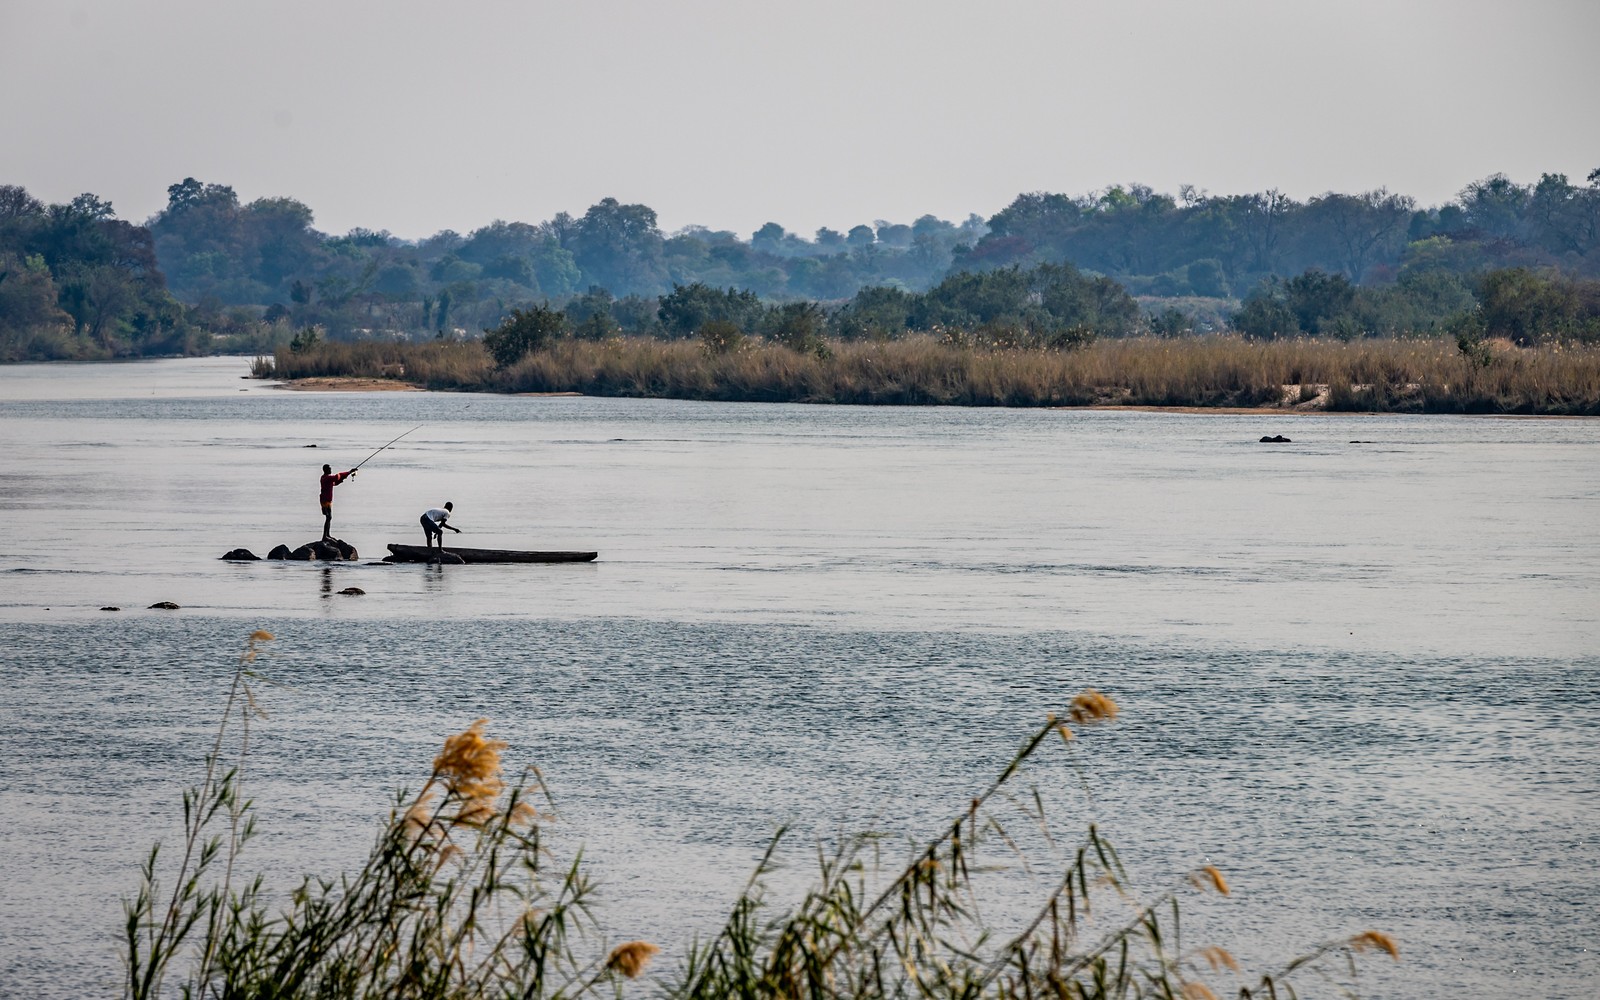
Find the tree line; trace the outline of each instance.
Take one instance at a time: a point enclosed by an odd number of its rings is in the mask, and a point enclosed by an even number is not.
[[[999,339],[1149,332],[1171,335],[1232,327],[1253,336],[1361,335],[1477,331],[1522,338],[1595,335],[1600,252],[1600,169],[1578,184],[1557,173],[1523,186],[1499,174],[1470,184],[1449,204],[1428,208],[1386,190],[1294,200],[1277,191],[1217,197],[1185,186],[1175,197],[1135,184],[1079,195],[1024,193],[990,219],[884,221],[802,236],[770,222],[746,237],[696,226],[665,234],[651,208],[607,198],[577,216],[562,212],[539,223],[496,221],[462,235],[449,229],[417,241],[359,228],[338,236],[319,232],[311,208],[291,197],[241,201],[232,187],[188,178],[168,188],[168,205],[141,226],[117,219],[109,203],[89,193],[62,205],[45,205],[19,186],[0,186],[0,358],[187,353],[221,346],[268,346],[310,327],[333,339],[476,335],[533,306],[562,312],[564,330],[590,338],[622,333],[680,336],[696,322],[730,323],[744,335],[893,336],[906,330],[955,329]]]
[[[114,355],[192,353],[201,348],[202,336],[186,308],[167,289],[148,228],[115,219],[111,204],[89,193],[65,203],[47,206],[18,186],[0,186],[0,360],[42,359]]]

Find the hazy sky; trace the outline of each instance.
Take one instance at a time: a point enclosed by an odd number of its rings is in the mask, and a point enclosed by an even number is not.
[[[187,176],[232,185],[244,200],[285,194],[310,204],[323,231],[363,226],[417,238],[447,227],[464,232],[497,218],[536,222],[610,196],[655,207],[666,230],[694,223],[748,233],[770,219],[807,235],[817,227],[994,213],[1021,191],[1083,192],[1133,180],[1173,193],[1185,182],[1221,195],[1279,188],[1296,197],[1385,186],[1432,205],[1496,170],[1525,182],[1554,170],[1580,181],[1600,160],[1600,0],[986,0],[813,0],[779,3],[756,0],[434,0],[240,0],[0,0],[0,183],[19,183],[49,202],[89,190],[113,201],[120,217],[141,221],[166,204],[165,187]]]

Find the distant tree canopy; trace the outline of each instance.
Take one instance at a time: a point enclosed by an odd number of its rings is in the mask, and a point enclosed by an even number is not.
[[[278,341],[308,327],[332,338],[468,336],[536,306],[562,311],[572,335],[601,339],[618,333],[697,337],[709,322],[806,344],[823,329],[840,336],[893,336],[906,331],[988,327],[1040,337],[1078,330],[1113,336],[1150,329],[1166,334],[1232,326],[1252,336],[1443,333],[1477,323],[1516,339],[1590,336],[1590,290],[1600,275],[1600,176],[1600,169],[1578,182],[1554,173],[1524,186],[1500,174],[1469,183],[1451,203],[1429,209],[1384,189],[1295,200],[1276,190],[1218,197],[1186,186],[1172,196],[1135,183],[1080,195],[1025,192],[991,217],[949,221],[927,214],[908,223],[879,219],[804,236],[769,221],[747,236],[695,226],[664,234],[652,208],[607,197],[578,215],[561,212],[542,222],[496,220],[464,235],[448,230],[414,241],[366,227],[335,235],[317,231],[310,207],[288,196],[241,202],[231,186],[187,178],[167,188],[167,205],[142,227],[116,219],[111,205],[91,193],[48,207],[17,186],[0,186],[0,357],[100,356],[203,349],[214,332],[234,343]]]
[[[117,356],[148,353],[178,353],[196,348],[198,335],[189,322],[185,308],[167,292],[148,229],[115,219],[112,204],[86,193],[65,204],[45,205],[16,185],[0,185],[0,360]]]

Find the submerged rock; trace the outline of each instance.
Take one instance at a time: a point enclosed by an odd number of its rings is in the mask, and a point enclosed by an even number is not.
[[[99,609],[105,611],[121,611],[122,609],[117,606],[104,606]]]
[[[343,589],[338,592],[340,595],[357,596],[363,596],[367,593],[362,589],[358,587],[351,586]]]
[[[1274,435],[1272,436],[1264,436],[1259,439],[1259,443],[1292,443],[1290,438],[1280,435]]]
[[[259,561],[259,557],[249,550],[245,548],[236,548],[223,555],[221,559],[227,561]]]
[[[149,609],[177,610],[181,607],[175,603],[168,601],[160,601],[149,606]]]

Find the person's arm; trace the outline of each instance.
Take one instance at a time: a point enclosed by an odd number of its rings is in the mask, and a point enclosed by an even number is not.
[[[447,522],[443,522],[442,526],[456,533],[460,533],[459,529],[456,528]]]

